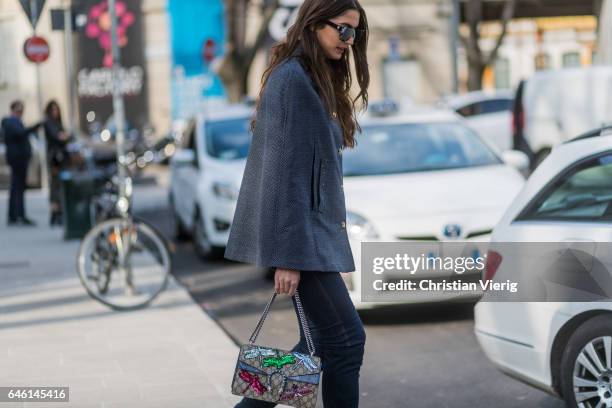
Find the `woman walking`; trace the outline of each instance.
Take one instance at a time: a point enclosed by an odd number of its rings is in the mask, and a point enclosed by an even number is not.
[[[292,295],[298,290],[314,341],[316,353],[322,360],[322,397],[326,408],[357,407],[359,395],[359,373],[364,353],[365,331],[339,272],[352,272],[355,268],[346,230],[346,214],[342,178],[342,148],[355,146],[354,132],[360,128],[355,118],[356,102],[367,107],[369,76],[366,53],[368,34],[366,15],[357,0],[304,0],[295,23],[289,30],[286,39],[273,47],[271,62],[264,74],[256,114],[252,122],[253,138],[243,178],[225,257],[266,267],[275,267],[275,292]],[[352,53],[359,92],[353,100],[349,93],[352,83],[350,59]],[[236,407],[271,407],[276,404],[244,398]],[[293,350],[308,353],[303,332]]]
[[[51,100],[46,106],[45,111],[45,116],[44,129],[47,146],[47,158],[49,170],[50,184],[50,225],[62,225],[61,197],[61,189],[59,177],[60,172],[68,165],[69,156],[66,147],[70,136],[64,130],[59,105],[55,100]]]

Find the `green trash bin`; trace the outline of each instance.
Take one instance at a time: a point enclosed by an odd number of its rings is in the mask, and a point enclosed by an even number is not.
[[[62,195],[63,223],[64,227],[64,240],[81,239],[92,227],[91,213],[90,209],[91,205],[91,200],[95,193],[96,182],[95,178],[92,174],[85,172],[77,172],[63,171],[60,175]]]

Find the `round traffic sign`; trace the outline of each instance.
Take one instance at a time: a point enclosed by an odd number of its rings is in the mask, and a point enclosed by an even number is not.
[[[45,39],[38,36],[34,36],[27,39],[24,44],[23,48],[25,57],[30,61],[34,63],[41,63],[47,60],[50,54],[50,50],[49,45]]]

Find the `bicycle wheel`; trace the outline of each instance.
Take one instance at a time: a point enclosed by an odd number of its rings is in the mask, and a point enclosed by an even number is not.
[[[131,310],[144,307],[151,303],[167,286],[171,265],[171,261],[168,248],[164,239],[152,226],[141,220],[114,218],[102,222],[91,229],[82,240],[77,257],[77,269],[80,280],[90,296],[115,310]]]

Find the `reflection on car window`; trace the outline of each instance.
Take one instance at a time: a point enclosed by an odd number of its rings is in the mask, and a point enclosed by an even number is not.
[[[497,98],[482,101],[470,104],[462,107],[456,110],[458,114],[464,117],[469,117],[477,115],[495,113],[507,111],[512,111],[512,99],[506,98]]]
[[[509,111],[512,109],[512,99],[504,99],[501,98],[497,99],[493,99],[481,102],[481,114],[496,113],[498,112]]]
[[[240,118],[238,119],[208,122],[206,128],[206,146],[208,154],[215,158],[226,160],[241,159],[247,157],[250,145],[251,139],[249,128],[249,118]]]
[[[576,168],[552,186],[543,195],[521,218],[525,219],[586,220],[591,221],[612,220],[612,154],[607,156],[591,161]]]
[[[476,115],[480,113],[480,107],[479,103],[474,103],[462,107],[458,109],[457,110],[456,112],[460,115],[464,117],[470,117],[474,115]]]
[[[456,122],[447,123],[402,124],[363,126],[363,133],[357,136],[358,143],[356,148],[347,150],[343,160],[343,168],[345,176],[362,175],[372,175],[460,168],[496,164],[502,163],[498,158],[468,127]]]

